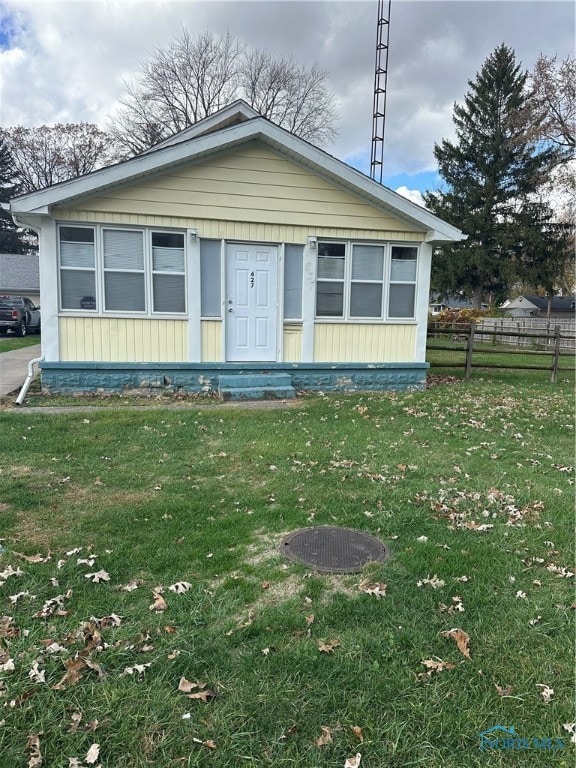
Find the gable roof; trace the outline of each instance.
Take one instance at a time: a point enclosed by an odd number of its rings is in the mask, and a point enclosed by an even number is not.
[[[184,163],[198,162],[213,155],[255,140],[262,142],[298,164],[357,195],[376,207],[405,221],[418,229],[426,232],[426,240],[430,242],[455,242],[466,238],[460,230],[332,156],[259,115],[253,116],[254,110],[243,102],[235,103],[129,160],[47,188],[20,196],[11,201],[11,211],[17,218],[19,214],[45,215],[50,213],[52,206],[70,204],[83,198],[104,194],[109,190],[167,172]]]
[[[40,288],[39,277],[39,259],[38,254],[6,254],[2,253],[0,256],[0,292],[8,292],[12,293],[23,292],[39,292]]]
[[[540,311],[546,312],[548,308],[548,297],[542,296],[531,295],[529,296],[519,296],[506,304],[505,309],[519,309],[523,308],[528,309],[534,308]],[[574,313],[575,309],[575,296],[564,297],[554,296],[551,303],[551,310],[558,312],[569,312]]]

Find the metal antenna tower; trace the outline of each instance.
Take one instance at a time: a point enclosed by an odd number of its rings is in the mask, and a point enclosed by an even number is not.
[[[378,11],[374,87],[372,133],[370,177],[382,184],[383,166],[384,140],[385,116],[388,67],[389,32],[391,0],[378,0]],[[387,12],[385,15],[385,6],[387,6]]]

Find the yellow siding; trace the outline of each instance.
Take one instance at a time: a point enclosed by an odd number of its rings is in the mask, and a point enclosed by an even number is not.
[[[187,321],[181,320],[166,320],[119,318],[103,318],[59,317],[60,339],[60,360],[65,361],[147,362],[185,362],[188,358]]]
[[[222,353],[222,321],[201,321],[201,358],[203,362],[220,362],[223,360]]]
[[[82,220],[138,225],[151,223],[155,226],[196,226],[200,236],[284,242],[303,242],[308,231],[319,236],[346,237],[375,237],[422,238],[423,232],[415,233],[411,225],[381,211],[359,197],[284,158],[261,143],[253,142],[241,147],[144,182],[110,190],[105,197],[94,198],[57,214],[59,218],[72,218],[81,213]]]
[[[302,335],[302,328],[298,325],[285,325],[283,332],[283,362],[301,362]]]
[[[315,325],[314,354],[315,362],[415,362],[416,325],[349,324],[333,323],[321,323]]]

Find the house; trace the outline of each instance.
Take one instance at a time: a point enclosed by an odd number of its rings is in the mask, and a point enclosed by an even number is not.
[[[515,318],[530,317],[538,317],[546,319],[548,316],[548,296],[523,296],[521,295],[512,300],[506,301],[501,308],[510,316]],[[575,317],[575,296],[570,296],[566,297],[554,296],[552,299],[550,313],[550,318],[564,318],[569,319]]]
[[[430,297],[429,311],[431,315],[435,315],[447,309],[457,311],[465,309],[475,309],[475,303],[461,294],[455,294],[435,294]],[[481,309],[486,310],[490,307],[485,303],[481,303]]]
[[[37,254],[12,254],[0,253],[0,296],[24,296],[28,298],[35,304],[40,304],[39,259]]]
[[[118,390],[134,387],[167,387],[206,392],[236,386],[245,394],[257,394],[276,386],[284,389],[349,390],[424,387],[426,375],[425,349],[431,255],[435,244],[463,240],[460,230],[264,118],[240,100],[132,159],[12,200],[11,211],[16,222],[39,232],[43,328],[42,384],[49,391]]]

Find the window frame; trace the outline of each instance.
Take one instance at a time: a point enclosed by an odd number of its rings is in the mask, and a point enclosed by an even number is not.
[[[56,228],[56,237],[58,280],[58,311],[62,316],[119,317],[150,318],[159,319],[187,319],[189,310],[188,283],[189,260],[190,257],[186,230],[172,227],[160,227],[126,226],[114,224],[59,221]],[[104,231],[141,232],[143,241],[143,270],[123,269],[104,267]],[[144,310],[105,309],[105,275],[113,272],[128,274],[144,274]],[[94,233],[94,268],[62,266],[61,232],[62,228],[87,229]],[[94,273],[96,307],[92,308],[73,308],[63,307],[62,286],[62,271],[79,271]],[[153,234],[177,234],[183,237],[184,267],[183,272],[169,272],[154,270],[152,238]],[[184,312],[154,311],[154,275],[164,275],[177,275],[182,277],[184,293]]]
[[[418,283],[421,259],[419,242],[348,240],[324,238],[318,238],[315,256],[316,269],[315,274],[315,295],[314,318],[316,323],[393,324],[415,324],[417,320]],[[382,280],[358,279],[352,279],[353,261],[353,250],[356,245],[380,247],[384,248]],[[352,316],[351,311],[351,300],[352,288],[353,284],[376,284],[382,286],[381,311],[378,316]],[[344,271],[344,278],[337,279],[318,278],[318,266],[320,243],[345,244]],[[343,282],[344,288],[342,315],[319,315],[317,311],[318,295],[318,282]],[[390,287],[397,284],[414,285],[414,304],[412,316],[400,317],[390,315]],[[406,281],[396,280],[392,281],[392,255],[394,247],[414,249],[416,254],[414,280]]]

